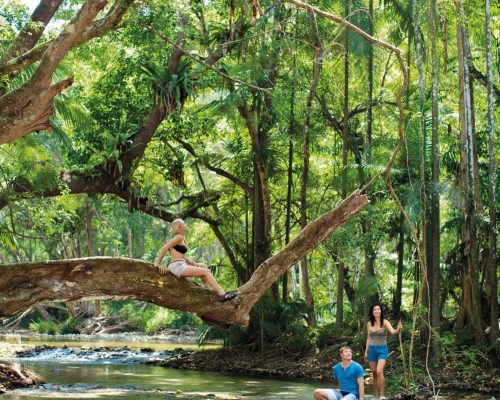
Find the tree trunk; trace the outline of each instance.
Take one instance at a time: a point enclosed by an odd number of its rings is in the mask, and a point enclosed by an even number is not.
[[[290,106],[289,129],[288,127],[289,141],[288,157],[287,188],[286,210],[285,231],[285,245],[289,243],[290,239],[291,223],[291,207],[292,199],[293,177],[293,158],[294,144],[295,110],[295,79],[293,79],[291,83]],[[282,300],[285,304],[288,300],[288,273],[284,273],[282,281]],[[296,63],[296,56],[294,52],[293,61],[293,70],[295,75]]]
[[[350,31],[346,30],[344,33],[344,90],[343,113],[343,123],[342,140],[343,144],[342,171],[342,187],[341,191],[342,199],[346,198],[347,192],[347,174],[348,152],[349,120],[349,35]],[[338,265],[338,277],[336,322],[338,326],[343,326],[343,299],[345,272],[345,266],[343,261],[340,261]],[[351,0],[345,0],[344,7],[344,12],[345,18],[349,19],[351,8]]]
[[[422,294],[422,301],[425,307],[429,309],[431,302],[430,286],[428,278],[428,269],[429,259],[432,255],[430,232],[430,213],[428,207],[429,193],[426,169],[426,149],[427,137],[425,107],[425,87],[423,65],[423,61],[424,54],[422,44],[421,29],[420,29],[418,9],[416,0],[412,0],[413,11],[414,31],[416,50],[418,78],[419,84],[420,120],[421,127],[420,156],[420,200],[422,205],[421,218],[421,226],[423,249],[423,253],[422,262],[425,264],[420,266],[422,274],[422,279],[421,284],[423,289]],[[425,321],[422,326],[421,334],[423,343],[427,343],[432,334],[430,323],[430,310],[423,317]]]
[[[373,127],[373,62],[374,56],[372,43],[368,43],[368,60],[367,64],[368,74],[368,90],[367,103],[366,122],[367,126],[366,155],[366,164],[370,165],[372,161],[371,158],[372,133]],[[368,218],[363,218],[362,223],[362,229],[365,240],[364,250],[365,254],[365,278],[375,277],[375,261],[376,257],[374,247],[372,243],[372,225]],[[378,294],[367,296],[364,306],[364,319],[363,330],[366,329],[369,316],[369,308],[378,301]],[[372,36],[374,35],[373,12],[373,0],[369,0],[369,5],[368,26],[367,33]],[[362,165],[359,166],[360,183],[362,187],[365,183],[365,179]],[[367,192],[368,196],[370,192],[368,188]],[[362,146],[361,141],[359,146]],[[361,149],[358,151],[361,153]]]
[[[495,213],[496,197],[496,173],[495,142],[493,87],[492,51],[491,42],[490,11],[490,5],[489,0],[485,0],[485,17],[486,45],[488,89],[488,116],[489,148],[489,170],[488,187],[489,209],[489,248],[486,271],[487,271],[487,284],[490,307],[490,328],[489,337],[490,343],[498,349],[499,346],[497,342],[499,335],[498,319],[499,313],[498,294],[497,268],[496,211]]]
[[[462,244],[464,253],[463,268],[462,298],[456,328],[461,329],[469,325],[474,333],[475,340],[478,345],[484,345],[484,335],[479,290],[478,284],[476,231],[474,223],[475,216],[474,173],[473,149],[474,143],[473,139],[469,68],[468,68],[465,36],[467,31],[461,21],[465,17],[461,0],[456,2],[457,16],[457,43],[460,98],[461,156],[460,180],[462,189],[464,206],[464,222],[462,230]]]
[[[101,257],[55,261],[30,264],[0,265],[0,291],[3,295],[0,299],[0,318],[9,317],[41,301],[72,301],[80,299],[94,299],[99,298],[127,300],[133,299],[154,303],[164,307],[193,312],[208,323],[218,326],[239,325],[246,326],[248,322],[248,314],[255,303],[283,273],[324,240],[339,226],[365,207],[368,202],[367,197],[356,191],[333,210],[308,224],[286,247],[262,263],[248,282],[237,290],[239,298],[234,301],[223,303],[216,301],[217,296],[214,292],[184,279],[179,279],[170,274],[160,275],[154,265],[143,261],[120,258]]]
[[[310,145],[310,117],[313,101],[318,83],[322,65],[322,48],[315,23],[314,17],[312,17],[312,29],[313,43],[315,47],[315,52],[312,79],[307,98],[306,105],[305,121],[303,131],[303,166],[301,184],[301,193],[300,212],[301,224],[302,230],[307,224],[307,190],[309,173]],[[300,262],[301,266],[302,280],[302,285],[308,317],[308,323],[311,328],[316,325],[314,302],[310,285],[307,257],[303,257]]]
[[[430,230],[429,247],[431,252],[427,266],[428,271],[430,310],[430,323],[433,329],[439,329],[441,321],[440,292],[441,287],[440,281],[440,200],[438,191],[436,189],[439,182],[439,151],[438,123],[439,119],[438,110],[438,58],[436,46],[437,38],[437,0],[430,0],[431,32],[432,83],[432,110],[431,114],[432,124],[432,188],[430,209]],[[439,340],[431,339],[433,359],[435,360],[439,357],[440,351]]]
[[[48,46],[39,64],[35,70],[31,79],[20,87],[0,97],[0,143],[7,143],[33,132],[50,128],[49,117],[52,113],[52,104],[53,98],[73,83],[73,78],[66,79],[52,85],[52,76],[63,57],[75,44],[77,39],[106,4],[106,0],[97,1],[87,1],[76,15],[52,44]]]
[[[448,74],[448,47],[447,26],[447,20],[446,5],[441,15],[441,30],[443,46],[443,70],[444,74]]]
[[[400,213],[398,228],[399,233],[398,235],[397,254],[398,252],[397,275],[396,288],[393,297],[392,307],[395,319],[401,318],[402,294],[402,282],[403,278],[404,258],[404,217],[402,213]]]

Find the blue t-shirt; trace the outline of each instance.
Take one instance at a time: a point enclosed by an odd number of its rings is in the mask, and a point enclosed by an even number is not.
[[[346,369],[339,363],[333,367],[334,378],[340,382],[340,387],[341,391],[352,393],[359,397],[359,391],[357,379],[364,376],[364,370],[362,366],[358,363],[352,360],[351,363]]]

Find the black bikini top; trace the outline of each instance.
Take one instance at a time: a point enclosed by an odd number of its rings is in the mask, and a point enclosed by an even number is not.
[[[174,249],[179,252],[183,254],[185,254],[186,253],[188,249],[187,246],[181,245],[182,244],[178,244],[172,247],[174,248]]]

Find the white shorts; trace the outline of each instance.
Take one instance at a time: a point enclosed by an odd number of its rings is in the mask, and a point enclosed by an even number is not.
[[[351,393],[343,395],[341,391],[337,389],[325,389],[325,392],[326,390],[328,396],[328,400],[357,400],[357,396]]]
[[[188,266],[188,265],[185,260],[178,260],[171,262],[168,266],[168,270],[173,274],[179,278],[181,278],[184,271]]]

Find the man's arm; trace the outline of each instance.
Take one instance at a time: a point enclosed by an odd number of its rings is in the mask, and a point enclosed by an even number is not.
[[[361,377],[357,378],[357,379],[359,394],[359,400],[363,400],[364,398],[364,377]]]

